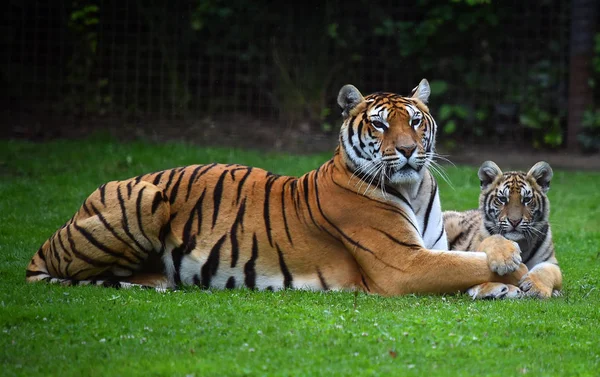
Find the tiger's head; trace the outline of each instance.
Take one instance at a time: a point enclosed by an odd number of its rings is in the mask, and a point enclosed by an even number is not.
[[[414,90],[412,96],[406,97],[397,94],[377,92],[364,97],[355,86],[347,85],[341,88],[337,100],[339,105],[343,110],[342,114],[344,118],[340,133],[340,147],[347,166],[354,174],[377,184],[387,184],[394,186],[417,183],[421,180],[433,156],[436,131],[436,124],[426,104],[430,94],[429,82],[424,78]]]
[[[549,201],[546,195],[549,189],[553,173],[552,169],[548,163],[542,161],[535,164],[527,173],[514,171],[503,173],[493,161],[486,161],[481,165],[478,174],[481,183],[480,208],[483,212],[485,229],[491,234],[500,234],[513,241],[527,240],[545,234],[545,229],[548,225],[549,209]]]

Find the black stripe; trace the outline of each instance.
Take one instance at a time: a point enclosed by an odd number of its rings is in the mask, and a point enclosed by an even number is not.
[[[162,171],[157,174],[152,182],[154,185],[158,185],[162,177],[162,176],[165,172],[166,171]]]
[[[87,200],[83,202],[82,207],[88,216],[91,216],[92,214],[87,206],[86,201],[87,203]]]
[[[133,182],[131,181],[129,182],[128,182],[126,186],[127,188],[127,198],[129,199],[131,198],[132,188],[132,184]]]
[[[243,231],[243,218],[245,211],[245,207],[246,199],[244,198],[239,208],[234,222],[232,226],[230,231],[231,245],[231,266],[232,268],[236,266],[239,255],[239,243],[237,238],[237,234],[238,226],[241,225]]]
[[[100,199],[102,204],[105,205],[105,196],[106,184],[104,184],[99,187],[100,195]]]
[[[41,271],[34,271],[27,269],[26,272],[26,277],[29,277],[43,275],[47,274],[47,272]]]
[[[292,201],[294,205],[294,210],[298,219],[300,219],[300,214],[298,210],[298,205],[299,197],[297,188],[298,180],[297,178],[294,178],[291,185],[290,193]]]
[[[201,283],[203,287],[209,288],[211,284],[212,277],[216,274],[218,269],[220,257],[220,250],[225,240],[226,236],[227,235],[223,235],[212,248],[210,253],[205,263],[201,269]]]
[[[57,237],[60,245],[63,252],[64,253],[70,257],[72,257],[72,255],[68,249],[65,246],[62,240],[62,237],[60,232],[57,232]]]
[[[204,166],[202,165],[198,165],[192,172],[192,173],[188,181],[188,184],[186,194],[186,200],[185,198],[186,202],[189,198],[192,186],[195,178],[198,173],[198,171]]]
[[[89,242],[97,248],[107,254],[120,259],[123,259],[132,264],[136,264],[139,262],[133,260],[126,255],[118,252],[110,248],[98,240],[91,234],[87,232],[84,228],[77,225],[77,223],[74,223],[74,228],[86,238],[88,242]]]
[[[101,268],[106,267],[112,266],[115,264],[111,262],[104,262],[95,260],[82,253],[77,250],[74,242],[72,236],[71,232],[70,227],[67,227],[67,239],[70,245],[72,253],[78,258],[92,266]]]
[[[253,289],[256,287],[256,278],[255,263],[258,256],[258,247],[256,235],[255,233],[253,236],[251,252],[251,257],[248,261],[244,266],[245,282],[246,287]]]
[[[233,276],[231,276],[227,281],[225,288],[230,289],[236,288],[235,287],[235,277]]]
[[[241,197],[241,194],[242,188],[246,180],[251,173],[252,169],[251,167],[248,167],[246,172],[240,181],[238,185],[237,190],[236,204],[238,204]]]
[[[270,246],[273,246],[270,221],[269,205],[270,201],[270,194],[273,183],[276,178],[269,176],[265,184],[265,195],[263,213],[263,218],[265,223],[265,227],[268,239]]]
[[[163,197],[162,192],[157,192],[156,191],[155,196],[152,202],[151,213],[154,214],[158,208],[158,207],[163,201]]]
[[[285,192],[286,192],[285,188],[286,184],[290,182],[294,178],[289,178],[283,185],[281,189],[282,192],[281,197],[281,208],[284,226],[288,240],[293,247],[293,242],[291,236],[287,220],[285,204]]]
[[[460,241],[466,236],[466,233],[463,231],[461,231],[454,239],[449,242],[448,247],[449,250],[454,250],[455,245]]]
[[[185,244],[183,244],[178,247],[175,248],[170,252],[174,268],[174,282],[176,286],[182,285],[181,284],[181,276],[180,274],[181,264],[183,256],[183,249],[185,248]]]
[[[143,258],[132,246],[121,237],[119,235],[115,230],[108,222],[96,207],[92,203],[92,209],[97,217],[108,231],[117,239],[132,250],[136,255],[139,258],[140,262]],[[59,235],[59,243],[64,247],[61,239]],[[141,251],[146,252],[146,250],[141,247]]]
[[[305,202],[309,215],[310,218],[312,222],[317,228],[324,229],[321,225],[317,223],[312,212],[309,199],[309,176],[311,173],[307,173],[303,178],[303,184],[304,198]],[[315,178],[316,176],[316,171],[311,174],[315,174]]]
[[[188,182],[188,184],[186,196],[186,201],[188,200],[192,189],[192,187],[197,178],[199,178],[217,165],[218,164],[214,163],[207,166],[206,169],[199,173],[199,169],[203,167],[204,167],[204,165],[200,165],[196,167],[192,173]]]
[[[143,197],[143,193],[147,186],[143,186],[138,193],[138,196],[136,202],[136,215],[139,229],[143,237],[149,242],[151,250],[155,248],[152,242],[149,238],[144,230],[142,222],[142,210],[141,206]]]
[[[173,186],[168,196],[169,196],[170,204],[174,203],[177,197],[179,189],[180,184],[185,174],[186,170],[183,170],[179,176],[176,182]]]
[[[138,184],[139,184],[142,178],[141,174],[139,177],[138,175],[135,179],[135,183]]]
[[[402,201],[409,207],[412,212],[414,212],[414,210],[412,206],[408,200],[399,192],[390,186],[386,185],[386,192],[389,194],[391,194],[396,197]]]
[[[389,239],[395,243],[401,246],[406,247],[413,249],[421,249],[422,247],[421,245],[410,243],[405,242],[398,239],[393,236],[385,231],[372,227],[371,228],[383,234]]]
[[[330,289],[320,269],[317,266],[317,274],[323,290],[327,290],[326,291]]]
[[[169,176],[164,189],[163,191],[166,195],[171,184],[173,179],[176,172],[176,169],[171,169]]]
[[[128,219],[124,202],[121,192],[120,187],[117,187],[117,196],[119,204],[121,209],[122,219],[121,225],[126,234],[136,245],[139,249],[147,253],[148,251],[140,244],[138,240],[134,237],[129,228]]]
[[[435,181],[431,175],[430,174],[430,178],[432,182],[432,186],[430,194],[430,199],[425,213],[424,224],[422,235],[424,237],[428,228],[429,220],[434,200],[436,196],[437,189],[437,185]]]
[[[539,251],[539,249],[547,237],[548,228],[549,228],[548,224],[547,223],[539,230],[539,234],[543,234],[544,236],[537,239],[537,241],[533,248],[531,250],[526,260],[523,261],[524,264],[527,264]]]
[[[292,286],[293,278],[288,269],[283,256],[283,253],[277,244],[275,244],[277,252],[278,252],[280,268],[284,277],[284,287],[287,288],[292,288]]]
[[[174,268],[174,280],[176,285],[181,285],[181,268],[182,260],[183,256],[189,254],[195,249],[196,245],[196,238],[191,238],[185,243],[183,243],[179,246],[173,249],[171,252]]]
[[[196,215],[196,207],[200,204],[204,197],[203,195],[202,195],[196,204],[192,209],[188,218],[184,226],[183,233],[182,238],[183,236],[183,242],[185,243],[189,241],[191,234],[191,228],[194,218],[195,213]],[[200,215],[199,211],[198,214]]]
[[[40,247],[37,252],[37,253],[40,258],[41,259],[45,262],[46,262],[46,258],[44,254],[43,255],[43,251],[42,247]]]
[[[318,181],[318,174],[319,168],[315,173],[315,185],[314,183],[316,201],[319,212],[323,218],[327,221],[327,223],[335,229],[341,236],[343,238],[351,244],[359,248],[372,254],[374,254],[374,252],[365,246],[364,246],[347,235],[328,218],[323,211],[321,206],[319,197],[317,179]],[[331,235],[325,228],[321,226],[320,228],[326,231]]]
[[[440,233],[436,240],[432,245],[433,248],[439,241],[442,237],[444,233],[444,229],[442,225]]]
[[[361,278],[362,282],[365,287],[368,293],[369,292],[371,291],[369,287],[363,274],[361,272]]]
[[[216,224],[217,218],[219,213],[219,209],[221,201],[223,189],[223,182],[228,172],[226,169],[221,174],[214,188],[213,197],[213,208],[212,229]]]

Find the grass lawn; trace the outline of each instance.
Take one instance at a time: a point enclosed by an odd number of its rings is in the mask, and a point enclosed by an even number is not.
[[[303,157],[220,149],[204,149],[178,144],[119,143],[99,136],[85,141],[57,141],[43,144],[0,140],[0,313],[0,376],[126,376],[301,375],[512,376],[599,376],[600,371],[600,173],[556,171],[549,194],[552,205],[551,218],[557,253],[564,275],[564,297],[549,300],[473,301],[464,296],[412,296],[389,298],[347,293],[220,291],[187,290],[164,294],[143,290],[118,290],[94,287],[69,287],[24,284],[25,266],[38,247],[77,210],[84,198],[103,182],[181,165],[206,162],[241,163],[262,167],[277,173],[297,175],[314,168],[329,158],[329,154]],[[440,181],[443,208],[465,210],[477,206],[479,186],[475,167],[447,167],[454,188]]]

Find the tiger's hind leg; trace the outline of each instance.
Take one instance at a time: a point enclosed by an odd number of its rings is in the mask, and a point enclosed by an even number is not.
[[[27,281],[32,282],[43,280],[64,279],[71,281],[94,281],[102,280],[108,282],[122,281],[126,282],[145,270],[148,261],[160,260],[160,254],[164,252],[164,239],[169,230],[170,204],[161,190],[149,182],[134,180],[108,182],[97,189],[85,200],[78,212],[49,239],[45,242],[32,259],[27,269]]]

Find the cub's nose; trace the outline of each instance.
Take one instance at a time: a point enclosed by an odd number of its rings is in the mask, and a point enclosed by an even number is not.
[[[519,224],[521,221],[521,219],[515,219],[517,220],[509,219],[508,218],[509,223],[514,227],[512,228],[516,228]]]
[[[396,150],[401,153],[404,157],[408,159],[412,154],[418,145],[414,144],[414,143],[410,145],[396,146]]]

